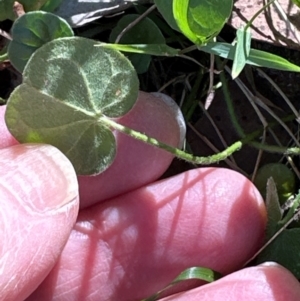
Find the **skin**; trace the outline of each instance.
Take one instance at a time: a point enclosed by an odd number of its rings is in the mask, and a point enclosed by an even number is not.
[[[117,167],[106,176],[77,178],[70,162],[54,146],[18,144],[7,131],[3,118],[5,107],[0,107],[0,201],[1,215],[0,239],[2,243],[0,249],[0,300],[10,301],[23,300],[33,301],[38,300],[89,300],[140,300],[163,288],[182,270],[191,266],[206,266],[227,275],[213,283],[194,288],[198,283],[191,282],[180,288],[188,291],[166,296],[164,300],[262,300],[267,301],[300,300],[300,285],[290,272],[275,263],[242,269],[243,263],[253,255],[263,242],[266,219],[266,211],[261,197],[252,183],[238,173],[226,169],[210,168],[196,169],[159,182],[153,182],[168,166],[172,158],[168,156],[161,158],[161,152],[146,145],[137,145],[138,152],[128,151],[133,141],[124,139],[118,150],[121,159],[126,157],[126,163],[115,163]],[[140,96],[137,116],[134,112],[124,122],[132,123],[137,130],[152,131],[152,135],[174,145],[178,143],[178,133],[166,131],[166,125],[174,121],[166,109],[160,102],[155,102],[151,111]],[[103,185],[103,181],[114,181],[115,192],[108,186]],[[117,184],[126,176],[131,180],[121,186],[120,191]],[[157,121],[157,112],[164,118],[162,124]],[[139,188],[133,186],[134,178],[139,182]],[[96,187],[91,188],[88,183],[90,179]],[[144,162],[151,164],[148,170]]]

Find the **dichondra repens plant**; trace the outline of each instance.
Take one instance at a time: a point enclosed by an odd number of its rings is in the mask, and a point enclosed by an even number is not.
[[[102,172],[113,162],[116,151],[116,144],[112,129],[117,130],[154,146],[162,148],[185,160],[198,164],[208,164],[223,160],[242,147],[242,142],[238,141],[222,152],[208,157],[197,157],[163,143],[119,124],[112,119],[126,114],[133,106],[137,98],[139,85],[136,71],[130,62],[119,50],[154,55],[180,55],[180,51],[169,47],[165,44],[126,45],[98,43],[94,40],[73,36],[73,31],[64,20],[52,14],[43,12],[31,12],[17,19],[12,30],[12,40],[8,48],[8,55],[15,67],[23,73],[23,83],[13,91],[7,104],[6,123],[13,136],[20,142],[38,142],[51,144],[57,147],[69,158],[78,174],[96,174]],[[235,71],[233,77],[237,77],[245,64],[263,65],[285,70],[300,71],[300,68],[279,57],[260,51],[250,49],[250,34],[240,30],[236,46],[224,43],[210,42],[222,29],[232,10],[232,0],[194,1],[177,0],[171,1],[156,0],[155,3],[165,19],[174,30],[181,32],[201,50],[234,60]],[[245,50],[240,43],[248,46]],[[244,36],[248,42],[244,44]],[[19,57],[20,52],[23,56]]]
[[[8,128],[16,139],[21,142],[35,142],[46,143],[56,146],[69,158],[78,174],[96,174],[105,170],[114,160],[116,149],[116,142],[111,129],[115,129],[142,141],[164,149],[183,159],[197,163],[209,163],[222,160],[240,147],[242,143],[238,142],[223,152],[206,158],[193,156],[119,124],[112,119],[126,114],[133,107],[138,95],[138,79],[135,71],[128,59],[116,50],[105,48],[105,44],[101,47],[95,47],[95,41],[88,39],[76,37],[70,37],[53,40],[35,51],[29,60],[23,72],[23,83],[13,91],[7,104],[7,108],[5,117]]]

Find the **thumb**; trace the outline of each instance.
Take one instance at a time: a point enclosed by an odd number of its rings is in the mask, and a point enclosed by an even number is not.
[[[49,272],[57,260],[66,242],[77,217],[78,209],[78,187],[75,173],[71,164],[56,148],[46,145],[26,144],[13,146],[9,148],[0,149],[0,238],[1,242],[0,251],[0,301],[23,300],[36,288]]]

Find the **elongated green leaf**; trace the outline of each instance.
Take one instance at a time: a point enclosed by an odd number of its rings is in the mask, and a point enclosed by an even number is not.
[[[269,178],[267,182],[266,193],[266,202],[268,221],[267,219],[266,236],[266,240],[270,239],[275,233],[278,228],[278,222],[281,220],[283,212],[281,211],[278,195],[276,185],[273,178],[271,178],[273,177]]]
[[[119,42],[121,44],[165,44],[165,39],[160,30],[152,20],[148,18],[143,18],[139,23],[128,30],[122,36]],[[143,73],[147,71],[151,61],[151,55],[132,54],[128,54],[128,58],[132,63],[138,73]],[[114,42],[122,31],[130,24],[136,20],[141,15],[135,14],[128,14],[119,20],[116,27],[112,31],[110,37],[110,42]]]
[[[221,274],[210,269],[202,267],[192,267],[187,269],[182,272],[167,286],[163,289],[152,296],[141,301],[153,301],[157,300],[162,293],[172,287],[179,283],[184,281],[193,279],[198,280],[203,280],[210,283],[211,282],[215,281],[221,278]]]
[[[114,136],[109,128],[99,123],[99,119],[104,116],[111,117],[117,117],[125,114],[133,107],[138,95],[138,80],[134,69],[128,60],[120,52],[110,49],[94,47],[95,41],[83,38],[72,37],[53,40],[40,48],[32,55],[23,73],[23,83],[11,94],[7,106],[5,118],[7,126],[14,137],[21,142],[34,142],[47,143],[55,146],[67,156],[73,164],[78,174],[96,174],[106,169],[113,161],[116,149]]]
[[[16,20],[12,28],[12,36],[13,40],[9,43],[8,52],[9,58],[14,67],[19,71],[22,72],[28,60],[33,53],[35,51],[40,47],[51,40],[63,37],[69,37],[74,35],[72,30],[66,21],[53,14],[40,11],[36,11],[34,12],[30,12],[25,14]]]
[[[0,56],[0,62],[2,62],[6,60],[8,60],[8,54],[6,53],[2,54]]]
[[[207,268],[201,267],[192,267],[185,270],[176,277],[172,282],[172,284],[173,284],[186,280],[192,279],[205,280],[203,281],[211,282],[215,281],[221,277],[221,275],[219,273]]]
[[[296,65],[291,63],[287,60],[283,58],[273,54],[255,49],[251,49],[247,60],[247,64],[254,65],[260,67],[264,67],[271,68],[279,70],[288,71],[300,72],[300,67]],[[199,49],[205,52],[214,54],[224,58],[233,60],[234,58],[235,50],[233,45],[227,43],[211,42],[204,46],[199,47]]]
[[[237,31],[237,42],[235,46],[235,52],[232,69],[232,78],[234,79],[239,76],[240,72],[242,71],[246,64],[250,53],[251,47],[251,34],[250,29],[244,30],[244,28],[239,28]]]
[[[165,44],[137,44],[129,45],[117,44],[113,44],[99,43],[101,44],[96,44],[95,46],[113,49],[121,51],[128,52],[136,53],[153,55],[158,56],[170,56],[170,57],[178,55],[179,51],[176,49],[170,47]]]

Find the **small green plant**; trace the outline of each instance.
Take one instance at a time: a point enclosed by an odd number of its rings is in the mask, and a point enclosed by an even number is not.
[[[295,176],[293,172],[285,165],[281,163],[271,163],[263,166],[259,169],[257,173],[255,178],[254,183],[257,187],[263,196],[266,197],[266,191],[267,183],[268,179],[272,177],[276,185],[280,204],[283,205],[295,192]]]
[[[7,104],[6,123],[12,134],[21,142],[42,142],[55,145],[71,160],[78,174],[96,174],[105,170],[113,161],[115,154],[115,142],[111,129],[115,129],[142,141],[164,149],[185,160],[198,164],[208,164],[223,160],[242,147],[242,142],[238,141],[221,153],[206,158],[194,156],[174,148],[145,135],[119,125],[110,118],[122,116],[130,110],[136,100],[138,91],[138,81],[135,70],[130,63],[119,51],[142,53],[146,55],[180,55],[180,51],[167,47],[163,38],[155,39],[156,44],[106,44],[83,38],[74,37],[71,28],[60,18],[49,13],[35,11],[24,15],[17,19],[12,30],[12,40],[8,47],[8,54],[12,62],[23,74],[23,84],[12,93]],[[212,52],[223,50],[220,56],[226,55],[226,46],[228,58],[237,60],[242,56],[237,53],[243,53],[244,48],[211,41],[222,29],[232,10],[232,0],[222,1],[221,10],[216,10],[221,1],[161,1],[155,0],[156,4],[170,25],[184,34],[201,50]],[[261,65],[299,71],[300,68],[278,57],[262,52],[247,50],[243,60],[243,66],[246,62],[256,64],[260,59]],[[117,38],[121,31],[118,25],[111,35],[111,40]],[[135,16],[126,17],[124,25],[136,18]],[[146,25],[155,28],[151,21],[144,20]],[[236,67],[235,77],[241,71],[242,67]],[[133,38],[124,36],[125,41],[133,42]],[[145,62],[142,72],[150,62]],[[160,36],[158,28],[155,36]],[[21,58],[17,53],[24,53]],[[243,31],[237,36],[242,37]]]

